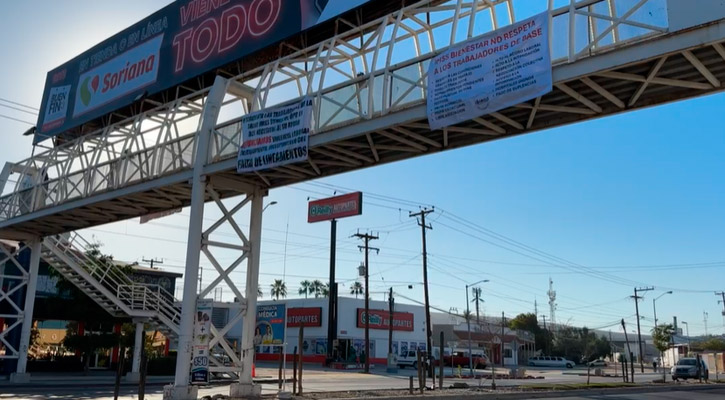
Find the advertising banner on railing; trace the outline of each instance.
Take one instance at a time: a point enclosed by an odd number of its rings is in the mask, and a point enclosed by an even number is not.
[[[137,100],[175,86],[206,73],[230,64],[241,58],[362,5],[371,0],[178,0],[48,73],[37,124],[36,143],[133,103]]]
[[[254,341],[254,345],[283,345],[285,340],[285,328],[286,324],[285,311],[286,306],[282,304],[259,306],[258,305]]]
[[[542,13],[535,16],[470,40],[446,50],[430,62],[427,79],[428,86],[427,109],[429,124],[432,129],[438,129],[458,123],[506,108],[545,94],[552,90],[552,69],[549,46],[548,13]]]
[[[209,299],[199,299],[197,302],[197,311],[195,315],[194,325],[193,348],[191,375],[191,380],[192,384],[205,384],[209,382],[209,345],[211,338],[211,320],[213,300]]]
[[[311,130],[313,103],[311,98],[307,97],[294,104],[271,108],[246,115],[241,119],[242,135],[242,142],[237,159],[237,172],[242,173],[267,169],[301,161],[307,160],[308,154],[309,135]]]

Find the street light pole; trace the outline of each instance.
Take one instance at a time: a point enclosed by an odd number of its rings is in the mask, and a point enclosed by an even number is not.
[[[663,296],[667,294],[671,294],[673,293],[672,291],[668,291],[668,292],[663,293],[659,296],[653,299],[653,309],[654,315],[655,327],[656,329],[658,325],[657,321],[658,322],[656,311],[656,301]]]
[[[690,340],[689,329],[689,325],[687,322],[683,321],[681,323],[686,326],[686,331],[688,347],[688,355],[690,351]]]
[[[466,290],[466,315],[468,335],[469,364],[469,368],[471,377],[474,377],[473,365],[472,348],[471,339],[471,335],[470,318],[471,320],[468,292],[469,287],[471,287],[477,284],[481,283],[490,282],[486,279],[465,286]],[[443,356],[442,354],[440,355],[441,359],[440,362],[443,362],[442,358]]]

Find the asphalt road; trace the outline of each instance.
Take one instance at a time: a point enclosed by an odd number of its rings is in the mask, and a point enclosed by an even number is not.
[[[611,395],[595,394],[590,395],[549,398],[551,400],[671,400],[717,400],[725,398],[725,388],[712,387],[712,389],[694,391],[674,389],[666,392],[654,391],[646,393],[616,394]],[[112,400],[112,391],[107,389],[51,388],[37,388],[17,391],[13,393],[0,393],[0,399],[27,400],[55,399],[62,400]],[[147,391],[146,399],[153,400],[158,400],[162,398],[161,388],[154,388]],[[136,390],[122,390],[120,399],[126,400],[137,399]],[[199,392],[200,396],[220,393],[219,389],[204,389]],[[265,390],[270,395],[272,391]],[[481,396],[482,400],[488,398]]]
[[[720,400],[725,398],[725,389],[715,389],[711,390],[700,390],[696,391],[676,390],[665,392],[661,391],[657,392],[633,394],[599,395],[549,398],[549,400],[635,400],[681,400],[685,399],[690,400]]]
[[[14,387],[7,384],[0,384],[0,399],[27,400],[53,399],[112,400],[112,388],[108,377],[91,377],[52,375],[47,376],[36,374],[31,385],[20,387]],[[339,391],[350,391],[382,389],[407,389],[409,385],[409,376],[416,376],[416,371],[408,368],[396,374],[387,374],[383,368],[373,369],[369,375],[363,374],[358,371],[343,371],[327,370],[317,367],[305,368],[303,383],[305,393]],[[544,377],[544,379],[520,379],[516,380],[500,379],[495,383],[499,386],[508,386],[534,384],[575,383],[586,383],[586,369],[562,370],[540,369],[526,369],[529,375]],[[687,392],[687,396],[677,391],[647,395],[628,395],[581,397],[587,399],[655,399],[683,399],[694,400],[725,399],[725,389],[712,392]],[[154,378],[146,390],[146,400],[161,400],[163,383],[173,380],[169,378]],[[230,393],[228,384],[201,388],[199,392],[200,396]],[[490,379],[445,379],[446,386],[456,382],[465,382],[472,386],[490,386]],[[137,399],[137,389],[131,386],[124,386],[121,391],[121,399],[127,400]],[[649,382],[662,377],[657,373],[636,374],[637,382]],[[257,370],[260,377],[277,377],[277,370],[261,366]],[[622,382],[622,377],[592,377],[590,382]],[[277,384],[263,384],[263,394],[276,394]],[[447,369],[445,374],[457,374],[457,370]],[[488,374],[490,370],[482,371],[475,372]],[[286,390],[291,391],[289,383]]]

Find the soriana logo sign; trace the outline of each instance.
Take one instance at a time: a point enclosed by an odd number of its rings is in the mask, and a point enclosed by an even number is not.
[[[73,116],[78,116],[118,99],[130,93],[156,82],[158,76],[160,59],[160,51],[163,40],[163,34],[147,41],[95,68],[81,75],[77,86]]]
[[[364,328],[366,319],[369,319],[369,325],[370,329],[389,330],[389,320],[390,318],[389,311],[381,310],[370,310],[367,314],[364,308],[357,308],[357,328]],[[393,312],[393,330],[398,331],[414,331],[414,316],[412,313],[400,312]]]
[[[308,223],[323,221],[358,215],[362,215],[362,192],[355,192],[349,194],[323,199],[310,202],[308,206]]]
[[[322,324],[321,318],[322,312],[320,307],[311,307],[307,308],[289,308],[287,314],[287,327],[299,327],[304,325],[306,327],[320,327]]]

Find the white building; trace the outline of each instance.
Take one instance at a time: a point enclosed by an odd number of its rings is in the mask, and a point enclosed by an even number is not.
[[[303,345],[306,362],[324,362],[327,354],[328,312],[328,298],[303,298],[298,299],[263,300],[258,302],[258,306],[271,306],[284,305],[286,314],[284,350],[290,356],[299,343],[300,324],[305,323]],[[338,301],[337,354],[340,360],[352,361],[364,350],[364,299],[360,298],[339,297]],[[423,306],[396,303],[393,320],[393,351],[398,354],[412,347],[426,349],[425,326],[425,311]],[[370,300],[370,350],[372,363],[383,364],[387,363],[389,306],[387,302]],[[219,328],[224,326],[238,314],[239,310],[234,303],[215,303],[211,321]],[[262,345],[258,347],[257,359],[262,360],[278,359],[279,347]],[[240,342],[243,323],[239,322],[225,335],[232,345]]]

